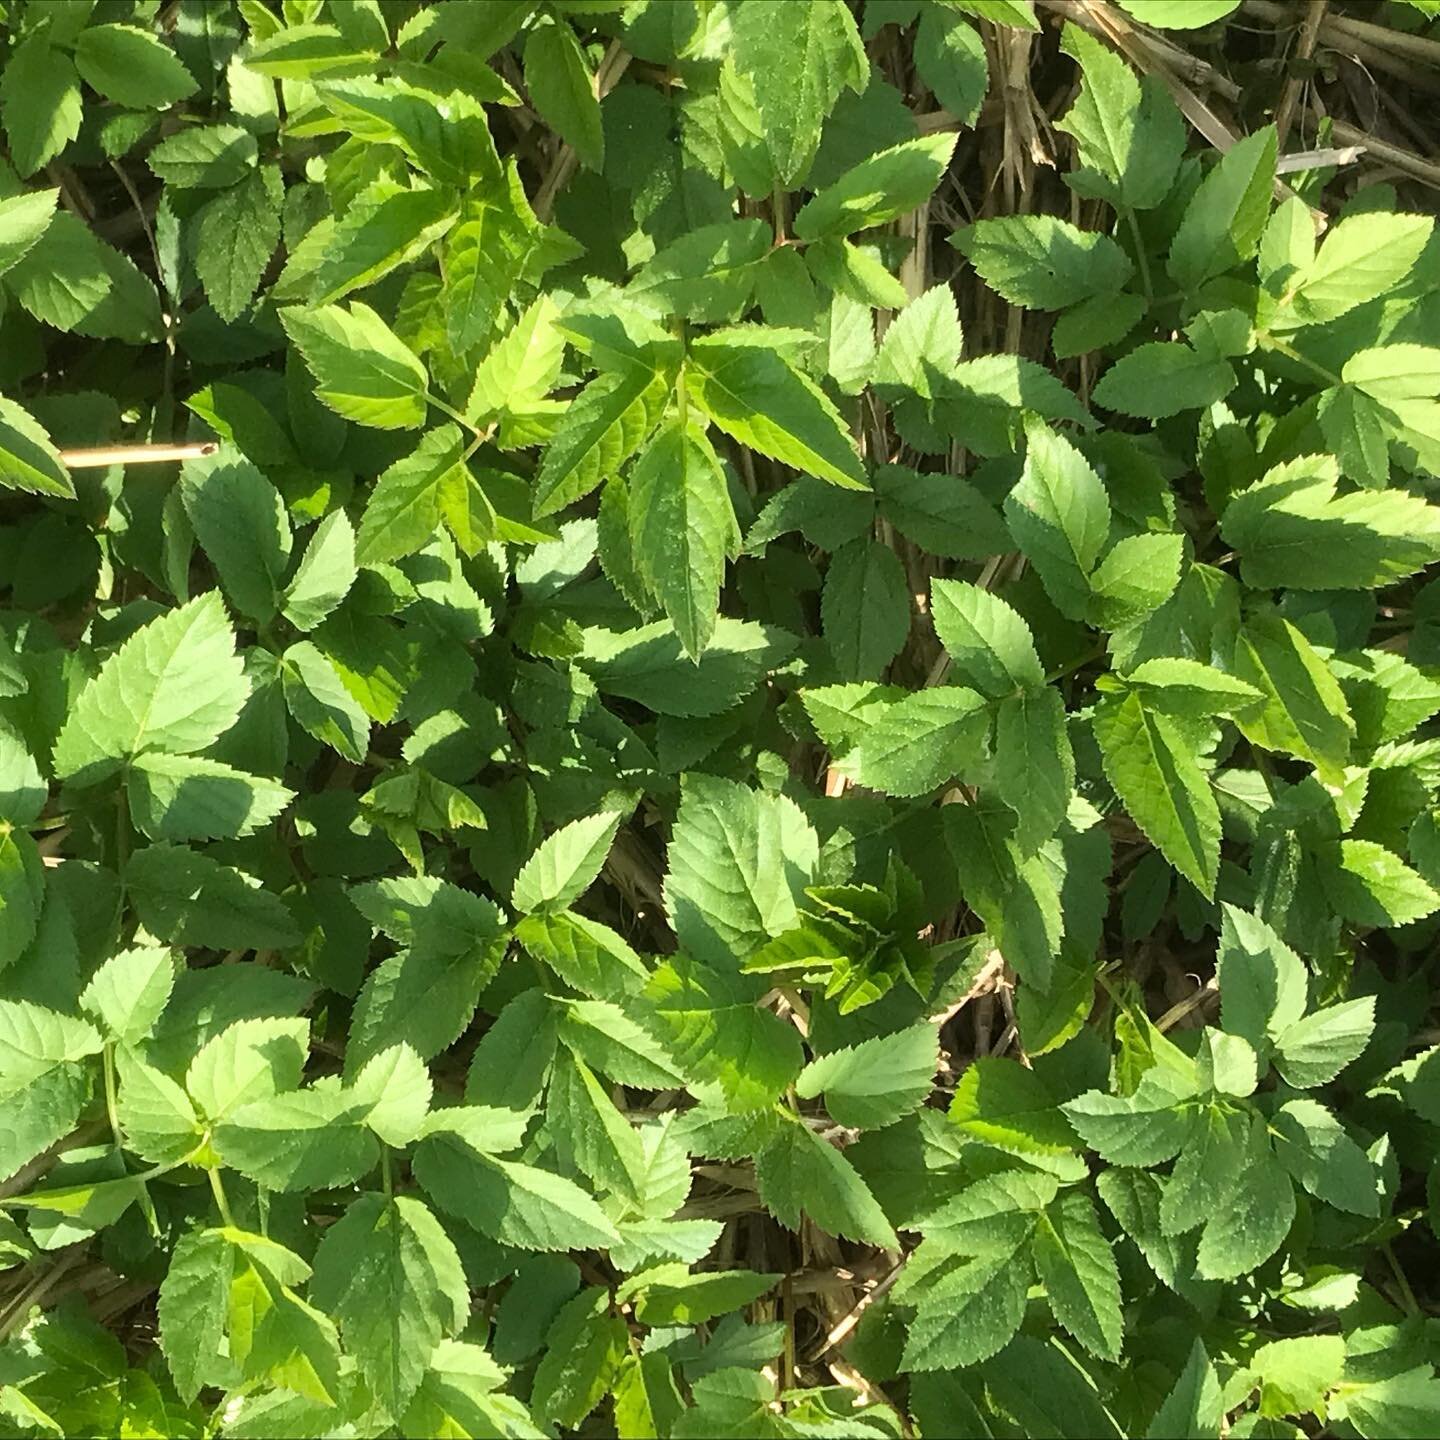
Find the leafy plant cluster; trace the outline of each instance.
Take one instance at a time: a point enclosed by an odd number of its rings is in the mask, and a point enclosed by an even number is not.
[[[1440,1053],[1435,1025],[1440,893],[1440,461],[1440,247],[1430,215],[1383,183],[1341,194],[1321,168],[1277,170],[1278,131],[1261,125],[1222,153],[1192,138],[1168,90],[1091,31],[1022,0],[6,0],[0,180],[0,584],[0,1408],[8,1434],[156,1436],[1423,1436],[1440,1429],[1435,1231],[1440,1223]],[[1014,55],[1058,43],[1070,84],[1054,126],[1069,218],[965,192],[953,156],[986,107],[1013,103]],[[1124,24],[1208,25],[1236,8],[1224,0],[1124,0]],[[184,464],[80,463],[75,447],[208,441]]]

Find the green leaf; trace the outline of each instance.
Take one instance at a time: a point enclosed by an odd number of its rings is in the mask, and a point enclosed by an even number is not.
[[[181,495],[194,533],[213,564],[228,597],[240,612],[265,626],[277,613],[283,578],[290,556],[292,537],[282,497],[256,466],[243,458],[218,461],[187,462],[181,477]]]
[[[563,910],[586,891],[594,881],[607,857],[623,817],[618,811],[604,811],[576,820],[558,829],[545,839],[525,863],[517,875],[512,895],[513,906],[522,914],[547,913]]]
[[[515,939],[534,957],[550,967],[568,986],[598,999],[620,1001],[638,991],[649,977],[649,970],[622,937],[605,925],[566,909],[557,913],[528,915],[515,928]]]
[[[1440,1414],[1440,1379],[1429,1364],[1422,1364],[1406,1371],[1380,1379],[1349,1395],[1345,1402],[1347,1417],[1361,1435],[1374,1440],[1390,1436],[1403,1436],[1410,1440],[1418,1440],[1434,1429]]]
[[[1329,229],[1311,261],[1291,280],[1281,304],[1281,316],[1299,326],[1328,322],[1394,288],[1409,273],[1431,236],[1434,221],[1428,216],[1370,212],[1346,217]]]
[[[820,1229],[829,1234],[891,1249],[898,1248],[898,1239],[877,1200],[847,1159],[834,1147],[798,1120],[785,1123],[775,1137],[756,1154],[755,1171],[758,1192],[773,1216],[789,1229],[798,1230],[802,1212]]]
[[[914,61],[917,72],[942,106],[956,116],[962,125],[974,125],[989,86],[988,65],[983,41],[975,28],[940,6],[928,6],[923,10],[914,42]]]
[[[1372,926],[1404,925],[1426,917],[1440,907],[1440,895],[1433,886],[1398,856],[1372,840],[1345,839],[1321,858],[1328,892],[1336,911],[1357,924]]]
[[[641,448],[659,419],[670,386],[663,374],[636,364],[619,373],[605,373],[594,379],[570,406],[551,439],[535,482],[534,503],[536,517],[548,516],[590,493]]]
[[[1222,518],[1222,536],[1241,554],[1243,578],[1249,587],[1309,590],[1363,589],[1389,585],[1440,558],[1440,509],[1400,491],[1358,491],[1336,498],[1336,466],[1332,458],[1313,456],[1277,468],[1232,499]]]
[[[768,939],[791,928],[797,920],[796,898],[811,878],[818,854],[818,841],[801,811],[786,796],[761,794],[732,781],[692,773],[682,779],[680,809],[670,842],[665,890],[666,911],[683,949],[707,966],[730,970]]]
[[[316,1087],[254,1101],[238,1107],[212,1131],[214,1147],[225,1163],[269,1190],[309,1191],[350,1185],[374,1168],[379,1156],[378,1145],[364,1123],[368,1107],[341,1089]]]
[[[559,377],[566,341],[557,324],[560,311],[549,295],[541,295],[523,312],[504,336],[489,350],[477,368],[466,410],[467,419],[478,423],[503,414],[520,415],[544,397]]]
[[[1275,1036],[1276,1067],[1288,1084],[1297,1089],[1307,1089],[1328,1083],[1364,1051],[1375,1028],[1375,997],[1365,996],[1320,1009],[1286,1027]]]
[[[1193,409],[1201,409],[1224,397],[1236,385],[1236,376],[1230,364],[1198,353],[1187,345],[1167,341],[1141,344],[1108,368],[1094,389],[1094,403],[1122,414],[1157,420]]]
[[[838,1123],[858,1129],[878,1129],[917,1109],[931,1091],[938,1061],[935,1027],[923,1023],[889,1035],[873,1037],[850,1047],[829,1051],[809,1063],[796,1080],[796,1093],[804,1099],[824,1094],[826,1109]]]
[[[171,950],[156,946],[137,946],[114,955],[98,968],[79,997],[79,1007],[98,1022],[109,1037],[131,1046],[137,1046],[147,1037],[170,997],[176,978],[176,964]]]
[[[466,447],[459,427],[448,423],[429,431],[410,454],[394,462],[380,474],[367,500],[355,544],[355,562],[367,567],[402,558],[426,548],[456,505],[465,506],[472,479],[462,459]]]
[[[590,1067],[572,1053],[561,1053],[552,1071],[545,1121],[562,1162],[586,1175],[600,1191],[614,1192],[632,1204],[637,1204],[646,1163],[639,1135],[618,1109]]]
[[[569,1180],[530,1165],[501,1160],[477,1151],[458,1135],[441,1132],[423,1139],[415,1150],[412,1163],[416,1178],[439,1206],[500,1243],[528,1250],[557,1251],[607,1247],[618,1240],[617,1232],[593,1199]]]
[[[1124,60],[1079,26],[1066,24],[1061,47],[1078,61],[1084,77],[1083,89],[1057,127],[1076,138],[1081,166],[1065,178],[1077,193],[1106,200],[1117,208],[1150,209],[1160,204],[1170,190],[1185,143],[1185,130],[1179,114],[1159,78],[1148,77],[1143,87]]]
[[[1120,1275],[1110,1246],[1101,1231],[1093,1203],[1084,1193],[1071,1191],[1042,1214],[1036,1229],[1032,1254],[1055,1319],[1089,1350],[1105,1359],[1118,1359],[1123,1338]]]
[[[1009,1255],[976,1258],[947,1274],[930,1292],[909,1330],[901,1362],[905,1369],[921,1372],[962,1368],[985,1360],[1001,1351],[1018,1330],[1023,1319],[1030,1278],[1030,1267]]]
[[[470,1299],[460,1258],[448,1236],[422,1201],[411,1197],[367,1194],[354,1201],[337,1222],[327,1228],[315,1255],[310,1298],[337,1322],[347,1351],[363,1364],[373,1396],[390,1416],[401,1415],[419,1387],[438,1343],[446,1336],[460,1332],[469,1317]]]
[[[1005,500],[1005,514],[1012,534],[1041,577],[1049,596],[1064,615],[1080,619],[1090,601],[1090,575],[1106,542],[1110,524],[1110,505],[1098,475],[1074,446],[1039,422],[1027,422],[1025,467],[1020,479]]]
[[[347,690],[331,661],[310,641],[301,641],[289,647],[281,658],[282,682],[286,706],[299,725],[317,740],[329,745],[353,764],[363,763],[369,747],[370,723],[364,711]]]
[[[116,1114],[128,1149],[145,1159],[162,1164],[172,1164],[184,1159],[192,1153],[203,1138],[203,1131],[193,1106],[184,1090],[165,1073],[154,1068],[122,1047],[117,1054],[119,1093]]]
[[[628,1330],[623,1320],[610,1312],[610,1297],[601,1286],[589,1286],[564,1306],[546,1335],[547,1351],[536,1371],[530,1400],[538,1422],[573,1429],[579,1426],[605,1395],[620,1362],[628,1350]]]
[[[407,1043],[388,1046],[369,1058],[361,1068],[352,1088],[356,1097],[371,1102],[364,1121],[385,1145],[399,1147],[414,1142],[425,1126],[433,1091],[430,1074],[419,1054]]]
[[[1022,855],[1031,855],[1054,834],[1066,818],[1075,784],[1075,763],[1068,733],[1063,698],[1056,689],[1027,690],[1004,698],[996,709],[995,751],[995,782],[997,794],[1017,816],[1015,843]]]
[[[1226,151],[1190,199],[1171,247],[1167,264],[1168,274],[1183,291],[1193,291],[1208,280],[1253,257],[1268,219],[1275,169],[1277,142],[1275,128],[1268,126],[1242,138]]]
[[[1291,1178],[1273,1155],[1265,1138],[1264,1121],[1257,1118],[1255,1136],[1244,1162],[1244,1175],[1223,1199],[1205,1209],[1207,1217],[1197,1253],[1197,1274],[1209,1279],[1234,1279],[1260,1266],[1280,1248],[1295,1218],[1296,1206]]]
[[[696,661],[687,656],[669,620],[618,633],[595,628],[586,630],[581,665],[593,678],[601,692],[637,701],[660,715],[703,718],[720,715],[738,703],[768,670],[778,668],[793,651],[795,640],[787,631],[721,616],[703,655]]]
[[[1366,1154],[1325,1107],[1308,1099],[1296,1099],[1281,1106],[1270,1121],[1278,1159],[1292,1177],[1320,1200],[1350,1213],[1375,1217],[1379,1212],[1378,1178]]]
[[[420,257],[450,229],[456,217],[451,196],[443,191],[421,186],[407,188],[383,177],[362,190],[336,224],[331,239],[311,279],[311,297],[315,304],[329,304],[357,290],[374,284],[400,266]]]
[[[225,764],[195,756],[173,756],[161,752],[139,756],[127,771],[127,790],[132,818],[140,831],[151,839],[170,841],[225,839],[252,834],[275,819],[295,797],[292,790],[264,777],[247,774]]]
[[[168,184],[180,188],[225,189],[243,180],[256,164],[259,146],[253,133],[237,125],[216,124],[190,126],[164,138],[149,151],[145,162],[157,176]]]
[[[1285,619],[1259,615],[1244,626],[1236,643],[1234,672],[1264,695],[1264,705],[1237,718],[1240,729],[1252,742],[1264,748],[1297,756],[1316,765],[1324,778],[1337,778],[1348,761],[1354,726],[1345,697],[1335,677],[1298,628]]]
[[[198,1050],[185,1073],[185,1088],[212,1123],[243,1105],[297,1089],[309,1049],[309,1023],[301,1018],[262,1018],[240,1020],[223,1028]]]
[[[892,795],[906,797],[927,794],[982,759],[991,716],[980,694],[962,687],[939,687],[910,694],[866,713],[864,729],[859,729],[856,740],[835,763],[835,769],[861,785]]]
[[[200,1390],[228,1368],[223,1361],[223,1341],[228,1317],[235,1251],[224,1232],[212,1229],[190,1231],[180,1237],[159,1290],[160,1342],[178,1393],[188,1403],[193,1403]]]
[[[939,639],[946,650],[958,679],[992,699],[999,699],[1044,683],[1044,675],[1028,625],[1008,603],[987,589],[962,581],[935,579],[931,587],[931,612]]]
[[[106,98],[128,107],[162,109],[195,93],[198,86],[178,57],[152,34],[134,25],[106,24],[82,29],[75,48],[75,63],[82,79]]]
[[[1210,25],[1239,8],[1239,0],[1119,0],[1121,7],[1143,23],[1159,28],[1190,29]]]
[[[926,398],[931,397],[930,372],[946,375],[955,367],[964,341],[953,291],[949,285],[936,285],[911,302],[891,321],[879,346],[873,372],[873,381],[877,386],[906,388],[917,391]]]
[[[947,168],[956,142],[956,136],[939,133],[904,142],[867,158],[818,193],[796,214],[794,232],[800,240],[815,241],[828,236],[846,235],[887,222],[922,205],[936,189]]]
[[[763,1274],[741,1269],[718,1273],[691,1274],[685,1265],[671,1263],[650,1268],[626,1281],[617,1292],[617,1301],[633,1300],[636,1318],[649,1326],[697,1325],[740,1310],[771,1290],[782,1278],[779,1274]]]
[[[880,466],[873,474],[879,515],[897,528],[904,536],[929,553],[956,559],[975,559],[1005,552],[1012,545],[1007,531],[995,508],[962,478],[946,474],[922,473],[900,466]],[[893,323],[886,337],[895,332]]]
[[[0,1135],[0,1175],[7,1179],[30,1160],[71,1131],[90,1092],[90,1072],[84,1060],[101,1049],[101,1036],[87,1023],[23,1001],[4,1000],[0,1002],[0,1102],[5,1106],[7,1121]]]
[[[700,431],[684,427],[678,419],[666,422],[657,430],[631,470],[629,480],[630,534],[637,566],[658,597],[688,654],[698,659],[711,636],[716,622],[727,553],[738,549],[738,529],[726,482],[714,449]]]
[[[211,305],[223,320],[235,320],[249,307],[279,243],[284,189],[279,167],[266,164],[251,171],[236,184],[225,189],[206,203],[197,220],[195,267]]]
[[[1027,1158],[1041,1168],[1050,1168],[1046,1161],[1054,1157],[1067,1157],[1076,1147],[1076,1139],[1068,1121],[1041,1080],[1014,1060],[979,1058],[966,1069],[954,1094],[949,1111],[950,1122],[967,1136],[998,1149]]]
[[[145,927],[158,938],[179,945],[196,945],[223,950],[283,948],[298,943],[300,936],[291,913],[279,896],[264,890],[239,871],[204,854],[159,842],[136,852],[127,864],[125,876],[128,894]]]
[[[605,155],[604,133],[594,80],[574,33],[567,23],[540,24],[529,33],[524,52],[524,80],[534,106],[593,171],[603,170]]]
[[[1268,1038],[1300,1020],[1306,1008],[1307,976],[1303,962],[1263,919],[1224,903],[1216,976],[1221,992],[1221,1021],[1226,1032],[1246,1038],[1258,1051],[1263,1049]]]
[[[235,639],[217,592],[210,592],[139,627],[103,664],[95,678],[81,691],[57,739],[53,758],[57,776],[78,785],[92,785],[110,776],[131,758],[153,751],[182,756],[206,749],[235,722],[250,689],[234,647]]]
[[[968,258],[981,278],[1011,304],[1037,309],[1059,310],[1095,296],[1119,292],[1133,272],[1132,263],[1115,241],[1097,232],[1084,231],[1055,217],[1035,215],[982,220],[953,234],[951,243]]]
[[[297,630],[308,632],[324,621],[346,597],[355,581],[357,572],[355,532],[347,514],[338,508],[323,519],[312,534],[300,562],[281,597],[281,609],[286,618]]]
[[[869,489],[865,471],[838,413],[823,392],[777,353],[756,343],[735,343],[740,332],[720,331],[692,343],[686,374],[691,399],[731,438],[796,469],[848,489]]]
[[[1196,1337],[1184,1368],[1154,1416],[1146,1433],[1148,1440],[1218,1440],[1224,1421],[1224,1403],[1219,1379],[1200,1339]]]
[[[634,276],[626,288],[626,296],[654,309],[661,315],[680,314],[695,322],[721,322],[734,320],[745,308],[759,276],[759,264],[771,250],[771,236],[763,221],[755,219],[725,221],[694,229],[658,251]]]
[[[1194,759],[1193,748],[1171,718],[1146,706],[1139,695],[1133,693],[1122,698],[1102,700],[1095,708],[1092,724],[1107,777],[1135,821],[1166,858],[1182,874],[1207,896],[1213,894],[1219,867],[1220,813],[1207,776]]]
[[[804,1057],[797,1032],[771,1012],[757,1008],[754,982],[698,963],[681,956],[666,962],[655,971],[643,993],[647,1022],[660,1038],[677,1066],[697,1084],[718,1084],[731,1111],[741,1113],[770,1105],[801,1071]]]
[[[32,249],[48,228],[55,212],[59,189],[24,191],[0,200],[0,275],[9,270]]]
[[[733,20],[731,41],[734,64],[752,85],[766,144],[778,179],[788,185],[802,178],[818,146],[821,129],[844,88],[862,92],[869,77],[869,65],[849,8],[832,6],[823,0],[799,0],[793,3],[740,7]]]
[[[7,488],[73,500],[75,493],[72,480],[47,431],[22,407],[7,399],[0,398],[0,484]]]
[[[1175,590],[1179,582],[1184,552],[1184,537],[1178,534],[1149,533],[1120,539],[1108,552],[1089,580],[1093,590],[1091,617],[1094,622],[1110,629],[1115,629],[1159,608]]]
[[[374,311],[356,300],[348,310],[334,304],[307,311],[289,308],[280,312],[281,321],[315,377],[317,398],[345,418],[379,428],[417,428],[423,424],[426,412],[425,396],[428,379],[424,366]]]
[[[45,29],[27,35],[9,56],[0,80],[0,109],[12,163],[21,176],[27,178],[56,157],[78,134],[83,117],[79,77],[70,55],[52,45]]]
[[[901,650],[908,634],[910,619],[908,586],[903,566],[893,550],[879,541],[858,539],[834,552],[827,568],[821,606],[822,632],[842,678],[853,680],[876,678]]]

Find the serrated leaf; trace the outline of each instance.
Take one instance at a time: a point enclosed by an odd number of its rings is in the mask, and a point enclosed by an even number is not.
[[[904,797],[927,794],[983,758],[985,740],[990,724],[990,714],[981,695],[961,687],[939,687],[910,694],[866,712],[864,728],[857,728],[854,741],[834,763],[838,772],[873,790]]]
[[[909,140],[871,156],[816,194],[795,217],[794,232],[799,239],[812,241],[835,235],[847,235],[882,223],[921,206],[937,188],[956,144],[954,136],[940,133]]]
[[[217,592],[210,592],[140,627],[101,667],[99,672],[80,694],[57,738],[54,755],[55,774],[79,785],[95,784],[113,774],[127,760],[154,750],[183,756],[205,749],[235,721],[249,691],[228,619]]]
[[[214,565],[226,595],[241,613],[265,625],[276,615],[283,577],[290,557],[292,536],[283,500],[274,486],[248,459],[190,462],[183,468],[180,492],[194,533]]]
[[[841,1124],[865,1130],[882,1128],[918,1107],[932,1088],[938,1056],[935,1029],[928,1025],[917,1025],[890,1035],[876,1036],[849,1047],[827,1052],[808,1063],[795,1082],[796,1093],[805,1099],[824,1094],[827,1111]]]
[[[357,572],[355,531],[346,513],[338,508],[323,519],[312,534],[299,564],[285,589],[280,604],[285,618],[300,631],[308,632],[324,621],[346,597],[355,581]]]
[[[836,550],[828,565],[822,598],[822,631],[840,674],[849,681],[877,677],[902,648],[909,630],[910,615],[909,596],[904,568],[892,549],[878,541],[858,539]]]
[[[592,170],[602,170],[605,156],[604,134],[594,80],[572,29],[564,21],[536,26],[526,41],[524,57],[525,85],[537,110],[575,150]]]
[[[1097,405],[1131,416],[1158,420],[1192,409],[1201,409],[1226,396],[1238,381],[1233,368],[1223,360],[1203,355],[1183,344],[1167,341],[1143,343],[1109,367],[1096,386],[1092,397]]]
[[[1043,1213],[1036,1228],[1032,1253],[1040,1282],[1044,1285],[1054,1317],[1091,1352],[1111,1360],[1119,1355],[1122,1339],[1121,1284],[1112,1249],[1101,1232],[1093,1203],[1082,1193],[1070,1192]]]
[[[306,312],[292,307],[280,312],[281,321],[315,377],[317,398],[345,418],[379,428],[417,428],[425,422],[425,396],[428,379],[424,366],[372,309],[356,300],[348,309],[332,304]]]
[[[1210,278],[1231,269],[1254,254],[1268,218],[1274,177],[1277,142],[1274,127],[1265,127],[1240,139],[1224,153],[1189,201],[1169,253],[1167,272],[1183,290],[1193,291]]]
[[[1095,296],[1119,292],[1134,269],[1119,244],[1102,234],[1084,230],[1052,216],[1016,216],[983,220],[954,234],[952,242],[971,262],[980,277],[1010,303],[1034,309],[1060,310]]]
[[[74,498],[73,482],[48,433],[25,409],[12,401],[0,397],[0,484],[6,488],[67,499]],[[0,225],[4,217],[0,212]]]
[[[868,1187],[841,1153],[802,1123],[796,1121],[784,1124],[779,1134],[755,1155],[756,1183],[762,1199],[776,1219],[792,1230],[799,1228],[802,1211],[821,1231],[890,1249],[899,1246],[892,1227]]]
[[[616,811],[603,811],[595,815],[576,820],[547,836],[518,873],[512,895],[512,903],[521,914],[548,913],[564,909],[588,889],[604,863],[623,817]]]
[[[24,1001],[0,1001],[0,1102],[6,1106],[7,1124],[0,1136],[0,1176],[8,1179],[18,1168],[68,1133],[74,1126],[90,1090],[90,1075],[84,1059],[101,1049],[101,1036],[87,1023]]]
[[[1307,1089],[1327,1083],[1364,1051],[1375,1028],[1375,997],[1365,996],[1315,1011],[1281,1030],[1275,1035],[1276,1067],[1288,1084],[1297,1089]]]

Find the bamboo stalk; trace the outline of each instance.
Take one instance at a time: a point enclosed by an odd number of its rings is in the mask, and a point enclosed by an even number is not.
[[[59,451],[61,461],[68,469],[89,468],[102,468],[114,465],[145,464],[181,461],[210,457],[219,451],[219,443],[212,441],[181,444],[144,444],[101,447],[84,447]]]

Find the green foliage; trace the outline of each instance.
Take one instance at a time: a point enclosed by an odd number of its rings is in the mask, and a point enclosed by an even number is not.
[[[1143,26],[1223,37],[1237,0],[1118,0],[1120,10],[972,0],[4,0],[0,170],[0,944],[0,1416],[15,1435],[483,1437],[1416,1436],[1439,1430],[1440,1046],[1435,1045],[1440,928],[1440,282],[1433,223],[1409,191],[1324,185],[1248,84],[1223,155],[1187,129]],[[1005,125],[1004,165],[1022,156],[1025,55],[1060,75],[1054,174],[970,194],[971,126]],[[135,451],[185,444],[183,464]]]

